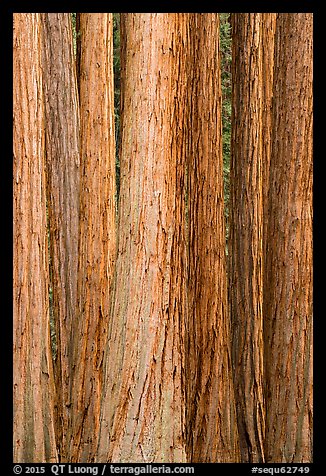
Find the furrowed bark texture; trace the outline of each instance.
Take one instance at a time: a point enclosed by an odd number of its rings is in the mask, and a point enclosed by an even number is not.
[[[189,135],[188,158],[188,195],[189,239],[188,244],[189,266],[188,286],[189,296],[189,318],[187,360],[187,416],[189,460],[195,462],[235,462],[239,460],[239,447],[234,396],[231,357],[229,315],[228,311],[225,244],[222,145],[222,112],[219,61],[219,21],[218,14],[189,14],[190,28],[188,64],[190,81],[188,87],[189,101],[186,109],[189,120],[187,130]]]
[[[262,14],[232,14],[233,54],[232,138],[231,151],[230,184],[229,288],[232,328],[232,356],[234,369],[235,391],[241,451],[241,461],[246,462],[264,462],[263,442],[265,430],[265,407],[263,391],[263,320],[262,307],[263,303],[262,244],[263,221],[262,186],[262,104],[263,86],[262,63]]]
[[[14,409],[13,434],[14,442],[14,462],[24,463],[55,462],[57,458],[54,425],[54,407],[53,400],[54,388],[53,369],[50,344],[49,309],[49,274],[47,256],[47,234],[44,147],[44,124],[43,95],[41,69],[41,53],[40,19],[39,14],[14,14],[13,74],[14,150],[14,202],[13,206],[14,222],[14,266],[13,275],[14,297],[14,320],[13,324],[14,342],[14,365],[13,369],[14,391],[13,397]]]
[[[184,404],[185,398],[181,378],[184,367],[183,345],[184,339],[183,323],[185,304],[185,251],[183,223],[184,197],[183,175],[185,164],[181,162],[182,155],[180,151],[182,139],[185,78],[180,77],[182,39],[185,33],[185,17],[181,14],[121,14],[122,65],[122,136],[119,238],[115,302],[109,333],[109,347],[98,457],[98,461],[129,462],[185,462]]]
[[[272,143],[269,196],[269,216],[266,260],[265,333],[266,393],[267,409],[265,452],[267,462],[309,462],[312,458],[312,58],[312,14],[278,14],[276,24]]]
[[[114,92],[113,81],[112,14],[93,14],[80,14],[79,21],[81,48],[79,77],[80,91],[81,135],[81,173],[79,254],[77,300],[78,321],[74,330],[73,347],[72,410],[70,461],[75,462],[94,462],[99,430],[103,367],[103,354],[106,343],[109,318],[110,294],[116,253],[115,198],[116,189],[115,180]]]
[[[273,78],[274,68],[274,49],[276,22],[277,13],[261,13],[262,25],[261,33],[262,61],[262,148],[262,165],[261,169],[262,177],[263,220],[263,274],[264,272],[264,265],[266,254],[266,246],[267,242],[266,238],[268,219],[268,204],[270,159],[271,149],[272,117]]]
[[[41,14],[43,33],[42,63],[44,75],[46,151],[47,194],[50,240],[50,273],[53,298],[53,318],[55,322],[56,338],[55,368],[56,396],[56,428],[59,456],[62,462],[67,461],[67,439],[71,400],[70,390],[72,357],[71,352],[71,336],[76,326],[77,319],[76,308],[79,214],[79,109],[71,21],[71,14],[59,13]]]

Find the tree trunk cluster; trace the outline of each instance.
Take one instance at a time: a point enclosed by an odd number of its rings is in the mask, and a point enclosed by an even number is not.
[[[113,16],[109,13],[77,13],[77,57],[70,13],[15,13],[14,20],[13,68],[14,140],[14,462],[52,462],[170,462],[312,462],[312,13],[232,13],[232,123],[228,241],[224,213],[222,136],[222,105],[218,14],[169,13],[121,14],[121,87],[120,190],[117,194],[113,59]],[[50,323],[55,337],[51,342]]]

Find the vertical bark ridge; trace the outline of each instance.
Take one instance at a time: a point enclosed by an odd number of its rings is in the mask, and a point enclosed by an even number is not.
[[[14,202],[13,206],[14,218],[14,269],[13,276],[14,298],[14,320],[13,324],[14,344],[13,392],[14,408],[13,436],[14,442],[14,463],[27,463],[56,462],[57,456],[54,423],[54,387],[53,366],[51,357],[48,290],[49,282],[45,179],[44,134],[44,117],[41,56],[41,27],[39,14],[14,14],[13,73],[13,101],[14,123],[13,131],[14,145]]]

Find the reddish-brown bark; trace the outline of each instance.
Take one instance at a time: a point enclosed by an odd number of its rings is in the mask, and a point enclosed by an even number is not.
[[[269,211],[267,233],[264,308],[266,403],[266,429],[265,452],[267,462],[308,462],[312,460],[312,106],[312,13],[277,14],[275,43],[272,133],[269,190]]]
[[[109,323],[110,299],[116,251],[116,206],[114,110],[112,13],[93,14],[80,14],[78,19],[80,40],[79,77],[81,127],[81,144],[80,149],[81,167],[79,249],[77,296],[77,319],[72,338],[73,355],[70,434],[70,462],[89,462],[94,461],[99,433],[100,415],[100,405],[103,375],[103,357]]]
[[[229,289],[232,330],[232,352],[234,371],[236,401],[242,462],[264,462],[263,442],[265,429],[265,408],[263,390],[263,317],[262,311],[263,289],[262,259],[263,255],[262,239],[263,231],[262,175],[263,162],[262,155],[262,106],[263,86],[262,63],[262,14],[232,14],[233,57],[232,134],[230,176]]]
[[[189,323],[187,327],[186,376],[187,402],[186,406],[189,460],[196,462],[237,462],[239,457],[239,448],[232,373],[230,329],[227,294],[223,184],[222,138],[222,114],[219,37],[219,14],[188,14],[189,28],[187,51],[188,56],[183,61],[187,64],[186,76],[188,80],[187,91],[188,95],[183,113],[188,121],[184,129],[184,146],[188,169],[188,211],[189,229],[188,252],[189,259],[188,290]]]
[[[39,14],[14,14],[13,73],[13,101],[14,123],[13,131],[14,173],[13,229],[14,237],[13,288],[14,308],[13,329],[14,341],[13,392],[14,418],[13,422],[14,462],[21,463],[57,462],[57,454],[54,425],[54,383],[50,341],[48,247],[47,234],[45,162],[44,149],[44,100],[42,84],[41,47],[41,27]]]
[[[50,259],[50,273],[52,292],[52,317],[54,321],[56,346],[54,359],[55,363],[56,401],[56,431],[60,461],[67,461],[69,420],[71,409],[71,368],[72,364],[71,345],[71,338],[77,323],[76,305],[77,301],[77,271],[78,257],[80,160],[79,155],[79,108],[71,19],[71,13],[48,13],[41,15],[43,33],[42,58],[45,109],[45,131],[48,221],[49,225]]]
[[[181,38],[184,34],[184,18],[178,14],[123,14],[121,19],[122,63],[122,119],[121,176],[119,226],[119,241],[114,306],[109,331],[109,345],[106,357],[107,369],[104,385],[103,407],[98,456],[98,461],[129,462],[185,462],[185,397],[180,376],[184,370],[184,357],[183,353],[184,331],[183,323],[185,306],[183,262],[186,258],[183,226],[184,178],[184,165],[181,161],[179,136],[182,132],[182,103],[184,83],[179,78]]]

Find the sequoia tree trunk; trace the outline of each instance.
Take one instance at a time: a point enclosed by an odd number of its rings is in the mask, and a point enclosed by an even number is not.
[[[14,122],[13,126],[14,154],[14,199],[13,208],[14,240],[13,271],[14,319],[13,326],[14,344],[13,391],[14,415],[13,428],[14,450],[14,463],[29,463],[56,462],[57,458],[54,424],[54,383],[50,341],[48,243],[47,234],[45,162],[44,151],[44,121],[41,54],[41,27],[39,14],[14,14],[13,75],[13,102]]]
[[[115,156],[113,63],[112,14],[93,14],[79,14],[80,55],[79,62],[79,77],[81,128],[81,152],[80,229],[77,298],[77,313],[78,317],[73,337],[72,403],[70,462],[90,462],[94,461],[99,433],[100,411],[100,401],[102,388],[103,356],[109,322],[110,296],[116,251]],[[116,356],[109,356],[114,360]]]
[[[312,62],[312,13],[285,14],[277,14],[275,43],[272,139],[269,191],[269,216],[267,236],[264,307],[265,323],[266,413],[266,430],[265,453],[267,462],[310,462],[312,458]]]
[[[183,110],[186,78],[180,77],[182,43],[184,39],[186,19],[183,14],[121,14],[122,64],[122,127],[120,208],[119,215],[119,240],[114,308],[109,329],[109,345],[106,357],[107,369],[104,385],[103,408],[99,446],[98,461],[129,462],[184,462],[186,457],[185,448],[185,398],[182,380],[184,361],[185,276],[184,201],[184,165],[180,148],[185,117]]]
[[[232,373],[229,317],[227,297],[223,179],[222,140],[222,111],[219,57],[219,14],[189,14],[189,56],[183,60],[188,65],[188,100],[184,112],[189,121],[186,128],[189,138],[185,143],[188,160],[188,203],[189,237],[188,245],[189,265],[188,285],[189,325],[187,331],[188,346],[187,351],[187,423],[189,460],[193,462],[237,462],[239,458],[239,448]]]
[[[47,203],[49,219],[50,247],[50,263],[53,306],[53,319],[55,323],[56,340],[55,363],[56,401],[56,428],[59,456],[62,462],[67,461],[67,438],[71,405],[71,397],[70,393],[72,357],[71,352],[71,336],[77,324],[76,308],[79,214],[79,109],[71,20],[71,15],[66,13],[41,14],[43,30],[43,61],[45,104],[45,117],[47,181]]]
[[[241,452],[241,461],[246,462],[264,462],[265,405],[263,390],[263,279],[262,267],[263,251],[262,240],[263,232],[262,169],[264,165],[262,154],[262,103],[263,87],[262,60],[262,13],[246,14],[232,14],[233,49],[232,53],[233,63],[232,129],[230,183],[229,289],[232,326],[232,340],[235,389]]]

